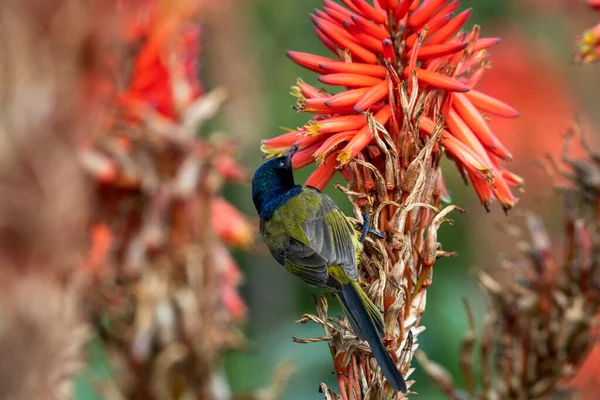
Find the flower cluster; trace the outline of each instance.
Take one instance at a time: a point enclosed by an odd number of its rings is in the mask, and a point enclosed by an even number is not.
[[[200,53],[200,29],[191,18],[197,15],[200,2],[177,1],[171,2],[145,1],[134,6],[123,0],[121,13],[126,16],[121,66],[116,72],[129,71],[122,89],[115,90],[115,112],[105,118],[107,126],[102,135],[81,150],[83,164],[96,181],[96,203],[90,229],[91,245],[86,261],[87,270],[99,284],[89,295],[96,306],[91,310],[110,322],[112,328],[104,334],[106,348],[120,357],[117,363],[136,366],[135,379],[117,388],[126,397],[144,397],[158,385],[168,385],[173,379],[190,386],[180,389],[199,398],[213,398],[211,380],[215,371],[214,365],[222,349],[239,345],[241,338],[236,326],[246,313],[246,307],[237,290],[241,280],[241,273],[227,245],[248,249],[253,244],[254,230],[242,214],[219,194],[225,183],[246,181],[247,173],[234,159],[235,145],[216,137],[205,140],[197,137],[204,123],[215,115],[225,97],[220,89],[205,94],[197,76]],[[171,365],[185,360],[198,365],[173,372]],[[181,353],[174,359],[170,353],[176,346]]]
[[[600,58],[600,23],[593,27],[585,30],[578,40],[577,59],[585,63],[596,61]],[[586,3],[595,10],[600,11],[600,1],[596,0],[586,0]]]
[[[483,113],[509,118],[520,115],[513,108],[498,100],[474,89],[489,63],[486,50],[499,42],[499,38],[480,38],[478,26],[467,32],[461,31],[471,13],[470,9],[458,13],[461,0],[376,0],[371,4],[364,0],[342,0],[343,6],[331,0],[323,0],[323,9],[314,11],[311,17],[317,36],[333,54],[333,58],[292,51],[286,53],[292,61],[318,74],[320,83],[343,88],[341,92],[335,93],[320,89],[299,79],[291,93],[298,98],[296,110],[317,115],[301,128],[263,142],[262,150],[270,157],[280,154],[297,142],[301,150],[293,157],[294,168],[302,168],[316,161],[318,166],[306,183],[322,189],[338,169],[347,179],[350,175],[348,164],[355,159],[365,159],[381,166],[382,153],[376,150],[373,125],[384,128],[399,148],[403,149],[405,164],[410,158],[405,153],[414,141],[432,135],[436,121],[442,117],[446,126],[441,135],[441,144],[447,155],[454,160],[463,176],[471,181],[483,205],[487,207],[496,198],[506,210],[513,207],[516,201],[509,187],[521,185],[522,180],[501,165],[500,160],[511,160],[511,154],[489,128]],[[418,124],[419,137],[408,137],[407,132],[409,124]]]
[[[157,180],[157,176],[150,178],[150,171],[136,164],[141,142],[153,139],[142,135],[160,135],[165,144],[175,144],[180,150],[189,151],[186,159],[170,160],[180,164],[168,166],[170,178],[179,179],[178,185],[192,185],[187,188],[180,187],[175,190],[194,190],[195,181],[185,179],[197,179],[199,160],[206,157],[215,175],[212,185],[219,181],[243,182],[246,178],[246,171],[234,161],[232,154],[234,147],[228,143],[207,143],[194,138],[194,129],[215,112],[222,98],[222,93],[216,92],[202,96],[202,87],[197,77],[200,48],[200,31],[198,26],[185,19],[186,9],[162,11],[155,2],[145,2],[143,9],[138,9],[125,28],[124,36],[131,46],[142,45],[131,61],[131,77],[124,91],[117,96],[123,122],[115,122],[115,129],[102,139],[103,145],[84,152],[83,162],[97,178],[102,192],[118,189],[130,193],[141,190],[156,190],[158,182],[154,182],[151,189],[149,179]],[[248,248],[253,242],[253,229],[237,209],[216,193],[218,184],[210,198],[212,228],[225,244]],[[131,231],[122,231],[123,227],[111,227],[112,219],[105,215],[92,228],[92,251],[90,255],[90,268],[95,269],[107,262],[108,251],[116,244],[126,242],[132,235]],[[237,267],[227,252],[218,249],[220,259],[227,253],[227,260],[222,264],[233,271],[224,274],[238,276]],[[243,315],[243,305],[239,299],[227,299],[226,303],[238,305],[230,311],[237,316]],[[224,288],[224,298],[236,293]],[[163,171],[151,171],[160,175]]]

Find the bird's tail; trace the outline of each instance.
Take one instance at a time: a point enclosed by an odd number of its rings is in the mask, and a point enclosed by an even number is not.
[[[356,334],[367,341],[376,360],[389,384],[394,390],[405,393],[407,390],[406,384],[401,374],[383,343],[384,331],[383,319],[381,313],[364,292],[356,281],[351,281],[347,284],[343,284],[339,297],[341,303]]]

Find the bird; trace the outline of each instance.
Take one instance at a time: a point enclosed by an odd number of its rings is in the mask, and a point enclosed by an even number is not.
[[[366,340],[388,383],[395,391],[406,393],[407,387],[404,379],[382,341],[385,336],[382,312],[373,303],[362,289],[358,281],[358,266],[365,239],[370,230],[368,217],[364,218],[361,236],[331,198],[316,188],[295,183],[292,166],[292,157],[298,150],[298,145],[293,145],[285,154],[267,161],[258,168],[252,179],[252,199],[260,218],[260,230],[263,240],[276,261],[307,284],[334,292],[339,300],[354,332],[359,338]]]

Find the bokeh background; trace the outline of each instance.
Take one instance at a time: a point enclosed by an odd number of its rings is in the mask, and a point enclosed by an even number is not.
[[[532,209],[543,215],[551,228],[560,228],[560,216],[551,182],[536,162],[547,153],[559,155],[562,144],[562,134],[576,118],[580,120],[590,141],[594,143],[599,121],[600,66],[574,64],[574,39],[581,31],[594,23],[595,16],[583,3],[576,0],[463,0],[461,8],[474,7],[470,23],[482,25],[482,36],[501,36],[504,40],[491,50],[492,67],[482,81],[483,91],[512,105],[522,113],[518,120],[493,121],[490,126],[513,153],[515,159],[511,169],[525,178],[526,184],[518,209]],[[231,97],[220,118],[214,122],[214,128],[236,137],[242,146],[241,161],[253,171],[261,161],[260,140],[280,134],[282,127],[301,127],[309,118],[293,110],[294,99],[288,93],[298,76],[317,86],[316,75],[301,69],[285,57],[285,51],[290,49],[326,55],[326,51],[314,34],[308,14],[322,3],[318,0],[226,0],[207,17],[204,33],[203,80],[207,88],[226,87]],[[323,398],[317,391],[320,381],[337,388],[327,343],[304,345],[292,343],[292,337],[309,337],[323,335],[320,326],[294,323],[304,313],[314,311],[312,295],[319,290],[306,286],[275,263],[264,247],[258,245],[251,253],[235,253],[246,277],[243,295],[249,307],[249,316],[245,328],[248,344],[245,349],[227,354],[223,365],[235,394],[267,385],[278,365],[290,360],[296,367],[284,397],[290,400]],[[497,204],[488,215],[480,205],[472,189],[464,185],[453,165],[448,164],[445,173],[454,203],[468,210],[467,214],[455,216],[453,226],[444,226],[438,238],[445,250],[458,251],[457,258],[438,260],[434,268],[434,283],[428,292],[427,310],[421,324],[428,329],[419,338],[420,348],[450,371],[460,387],[462,381],[458,368],[458,349],[467,327],[462,298],[466,298],[473,308],[478,325],[483,321],[487,306],[474,278],[474,271],[494,265],[499,254],[516,255],[515,242],[504,228],[507,218]],[[225,196],[249,215],[255,216],[249,185],[228,189]],[[413,387],[422,399],[443,399],[414,361],[416,372],[410,377],[418,382]],[[348,212],[348,201],[330,186],[326,191]],[[310,174],[312,166],[297,173],[297,180],[302,181]],[[509,220],[518,223],[519,211],[510,213]],[[331,314],[341,314],[335,302],[331,302]],[[101,360],[94,373],[102,374]],[[332,183],[342,182],[337,174]],[[83,388],[79,397],[87,397]]]

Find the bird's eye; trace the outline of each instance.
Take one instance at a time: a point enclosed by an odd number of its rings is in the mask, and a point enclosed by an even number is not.
[[[280,161],[279,166],[281,168],[285,168],[285,161],[281,160],[283,161]]]

